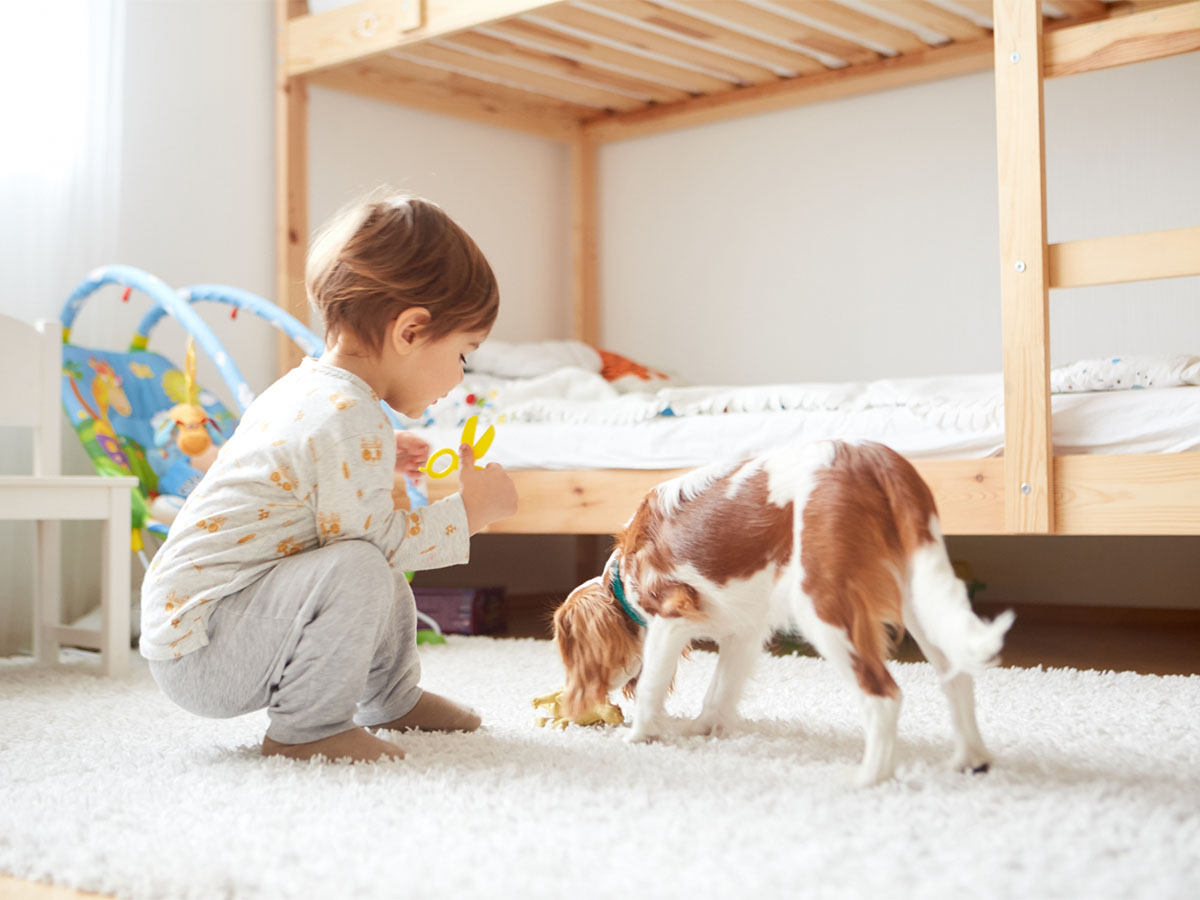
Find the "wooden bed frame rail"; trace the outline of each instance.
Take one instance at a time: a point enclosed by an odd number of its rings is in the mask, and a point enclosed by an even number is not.
[[[1071,455],[1053,458],[1054,514],[1058,534],[1087,535],[1184,535],[1200,533],[1200,453],[1177,454]],[[662,481],[686,471],[678,470],[547,470],[510,472],[519,489],[520,505],[517,515],[491,527],[489,533],[520,534],[558,533],[579,534],[614,534],[627,521],[642,494]],[[961,535],[1010,535],[1005,518],[1004,459],[998,458],[912,461],[935,494],[945,534]],[[458,489],[456,476],[430,482],[430,500],[441,499]]]
[[[934,490],[948,534],[1200,534],[1200,454],[1053,456],[1049,378],[1050,289],[1200,274],[1200,227],[1047,244],[1043,80],[1200,50],[1200,2],[1055,0],[1064,17],[1048,19],[1036,0],[956,0],[971,19],[919,0],[902,0],[908,30],[845,7],[802,0],[771,0],[778,13],[734,0],[592,0],[585,6],[534,0],[365,0],[310,16],[303,0],[277,0],[278,279],[280,304],[304,318],[303,260],[307,236],[307,84],[316,84],[561,140],[570,145],[575,336],[593,344],[599,339],[597,153],[603,143],[994,68],[996,91],[1006,452],[1004,458],[916,462]],[[495,532],[601,534],[618,530],[643,492],[675,471],[515,471],[523,509]],[[294,347],[280,345],[280,372],[295,365]],[[449,479],[430,484],[436,497],[454,488]]]

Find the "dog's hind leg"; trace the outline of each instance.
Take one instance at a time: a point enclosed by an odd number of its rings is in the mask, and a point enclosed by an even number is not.
[[[859,689],[864,719],[865,751],[855,779],[857,786],[868,786],[890,779],[894,776],[897,724],[901,702],[901,692],[885,665],[882,655],[874,648],[856,648],[846,630],[812,615],[806,617],[801,626],[805,636],[824,658],[831,662],[845,679]]]
[[[975,711],[973,679],[969,673],[961,671],[951,675],[949,662],[945,656],[930,640],[911,611],[911,604],[905,603],[906,627],[938,675],[940,684],[949,704],[954,735],[955,747],[950,766],[958,771],[986,772],[991,762],[991,757],[986,749],[979,731]]]
[[[1007,612],[988,624],[977,618],[971,609],[965,585],[955,575],[935,522],[935,541],[916,549],[910,561],[910,588],[903,604],[905,625],[937,673],[950,707],[956,748],[950,765],[961,771],[985,772],[992,761],[980,735],[976,718],[972,672],[980,671],[995,661],[1012,618]]]

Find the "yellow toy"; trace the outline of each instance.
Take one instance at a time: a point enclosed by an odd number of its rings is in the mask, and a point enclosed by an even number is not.
[[[185,362],[183,400],[168,410],[156,442],[163,443],[169,438],[171,429],[175,427],[174,443],[197,471],[206,472],[216,459],[217,451],[205,425],[211,421],[199,400],[199,388],[196,382],[196,357],[194,339],[188,338]]]
[[[533,708],[545,710],[549,715],[535,719],[536,726],[543,727],[549,723],[551,727],[565,730],[570,723],[583,726],[604,725],[615,726],[624,723],[623,714],[619,708],[607,702],[603,702],[584,714],[575,718],[564,718],[560,706],[562,688],[549,694],[533,699]]]
[[[445,448],[435,452],[419,470],[426,473],[430,478],[440,478],[445,477],[458,469],[460,464],[459,456],[456,450],[449,448]],[[478,423],[478,415],[469,417],[464,426],[460,443],[472,446],[477,461],[489,450],[495,436],[494,427],[489,425],[476,444],[475,439],[475,433]],[[447,455],[451,460],[445,467],[439,470],[437,466],[437,459]],[[483,468],[477,465],[477,469]]]

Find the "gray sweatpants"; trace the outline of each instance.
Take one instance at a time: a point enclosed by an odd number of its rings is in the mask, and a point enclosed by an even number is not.
[[[278,742],[292,744],[319,740],[359,725],[372,726],[396,719],[410,711],[421,695],[419,660],[415,644],[416,620],[414,598],[402,572],[392,570],[377,547],[362,541],[343,541],[287,557],[257,582],[219,601],[208,623],[208,645],[176,659],[150,661],[151,672],[163,692],[177,704],[198,715],[223,719],[267,708],[271,722],[266,735]]]

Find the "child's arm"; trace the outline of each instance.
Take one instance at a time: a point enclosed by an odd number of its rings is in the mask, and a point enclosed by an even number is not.
[[[319,541],[321,545],[342,540],[365,540],[379,548],[394,569],[423,570],[468,562],[470,528],[464,499],[459,493],[417,510],[395,509],[392,495],[394,455],[389,452],[392,434],[379,435],[361,434],[326,442],[318,438],[312,448],[312,459],[316,466],[314,492]]]
[[[474,451],[470,445],[464,444],[459,447],[461,496],[465,508],[470,533],[475,534],[494,522],[507,518],[516,513],[518,502],[516,490],[511,479],[500,465],[493,463],[482,469],[476,469]]]

